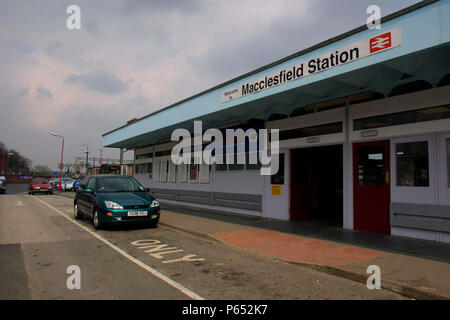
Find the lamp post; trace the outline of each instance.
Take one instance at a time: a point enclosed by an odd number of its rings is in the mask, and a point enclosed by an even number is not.
[[[87,144],[83,144],[81,148],[81,149],[85,154],[86,152],[86,176],[88,176],[88,155],[89,153],[88,146]],[[85,146],[86,146],[86,148],[82,147]]]
[[[59,187],[58,192],[61,193],[62,188],[61,183],[62,185],[62,179],[63,161],[64,143],[64,137],[61,135],[56,134],[55,132],[51,132],[50,134],[57,137],[62,138],[62,148],[61,155],[60,172]]]
[[[2,168],[1,175],[5,175],[6,177],[7,165],[7,160],[8,156],[11,156],[15,154],[11,152],[5,152],[0,154],[2,157]]]

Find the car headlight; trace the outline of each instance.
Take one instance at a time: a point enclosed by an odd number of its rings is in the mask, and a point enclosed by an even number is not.
[[[114,202],[110,201],[104,201],[105,204],[107,208],[118,209],[122,209],[124,208],[120,205]]]
[[[150,206],[151,208],[156,207],[160,206],[159,205],[159,202],[157,200],[153,200]]]

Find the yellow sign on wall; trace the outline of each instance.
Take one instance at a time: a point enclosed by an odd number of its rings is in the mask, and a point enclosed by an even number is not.
[[[282,190],[281,185],[272,185],[272,195],[277,196],[281,196]]]

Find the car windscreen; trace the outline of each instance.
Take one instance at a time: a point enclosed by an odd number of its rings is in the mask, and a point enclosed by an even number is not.
[[[144,191],[144,187],[136,180],[130,177],[98,177],[98,192],[133,192]]]
[[[40,179],[42,180],[33,180],[33,184],[48,184],[48,180]]]

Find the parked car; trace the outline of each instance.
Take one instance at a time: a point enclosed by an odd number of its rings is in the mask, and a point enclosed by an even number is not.
[[[0,192],[1,194],[5,194],[6,192],[6,180],[0,179]]]
[[[68,180],[64,180],[62,184],[62,191],[74,191],[74,186],[75,180],[73,179],[66,179]]]
[[[154,197],[149,194],[149,189],[144,187],[135,179],[129,176],[113,175],[99,175],[84,178],[81,182],[74,199],[74,215],[76,219],[81,219],[85,216],[91,217],[95,229],[99,229],[106,225],[110,225],[126,223],[145,223],[154,226],[159,222],[160,214],[160,207],[159,203]]]
[[[50,178],[49,182],[54,188],[58,186],[59,184],[59,177],[56,177],[51,179]]]
[[[34,178],[28,187],[28,194],[35,195],[33,194],[38,193],[53,194],[53,188],[52,186],[47,179],[43,178]]]
[[[75,180],[74,184],[73,185],[73,191],[74,191],[76,192],[80,185],[80,180]]]

